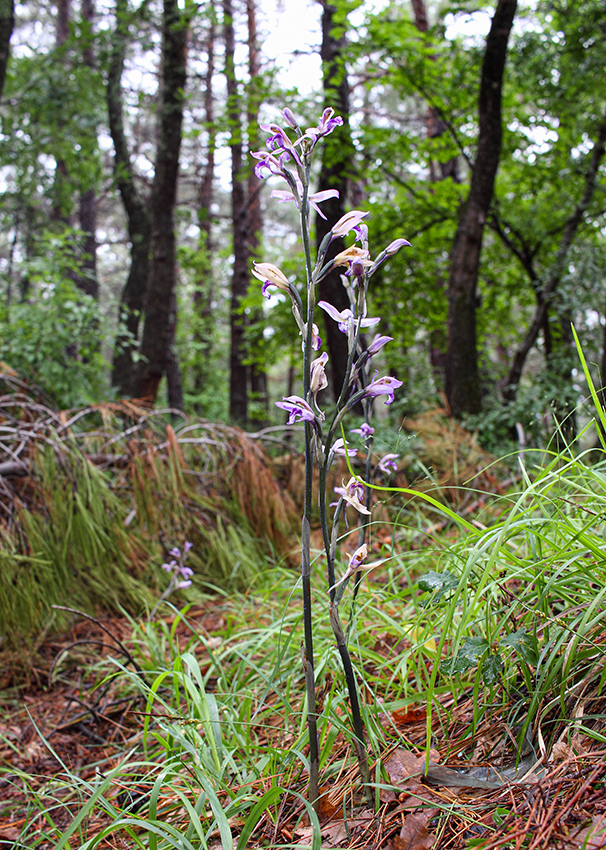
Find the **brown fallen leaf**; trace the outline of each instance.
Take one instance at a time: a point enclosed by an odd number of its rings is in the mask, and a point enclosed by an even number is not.
[[[427,713],[425,708],[416,709],[409,706],[400,709],[396,709],[391,712],[392,719],[397,726],[417,723],[426,719]]]
[[[423,814],[411,814],[405,818],[400,835],[395,837],[385,850],[429,850],[436,842],[437,836],[430,834],[427,828],[428,817]]]
[[[413,776],[422,776],[424,773],[426,758],[424,754],[417,756],[413,753],[402,748],[397,748],[386,760],[384,765],[392,784],[396,786],[400,786]],[[439,760],[439,753],[434,750],[430,750],[430,760],[435,763]]]
[[[568,850],[577,850],[577,848],[583,848],[583,850],[601,850],[606,847],[606,813],[593,818],[592,823],[588,826],[574,830],[568,836],[563,846]]]

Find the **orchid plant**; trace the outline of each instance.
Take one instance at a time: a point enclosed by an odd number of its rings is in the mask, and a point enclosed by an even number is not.
[[[317,143],[344,123],[330,108],[325,109],[317,126],[303,130],[289,107],[282,111],[286,128],[273,123],[259,125],[268,135],[266,150],[253,153],[257,178],[280,177],[288,188],[273,189],[270,195],[279,202],[293,202],[299,211],[305,263],[305,287],[299,288],[273,263],[255,263],[252,274],[263,283],[262,294],[269,298],[275,289],[290,296],[294,318],[302,338],[302,394],[285,397],[275,405],[288,413],[288,424],[303,422],[305,431],[305,493],[302,526],[302,578],[304,637],[302,654],[306,685],[309,744],[309,795],[311,803],[317,803],[319,784],[319,758],[315,688],[313,632],[311,601],[311,529],[313,464],[318,465],[320,483],[318,505],[327,565],[329,616],[347,684],[359,770],[367,801],[372,803],[365,732],[353,667],[338,609],[352,576],[357,590],[362,568],[371,568],[383,562],[366,563],[369,551],[365,538],[372,492],[364,482],[370,482],[378,470],[389,475],[398,455],[388,454],[372,469],[372,445],[374,429],[369,425],[375,398],[385,396],[385,404],[391,404],[402,382],[391,376],[372,375],[372,360],[392,338],[378,334],[362,346],[361,334],[380,324],[380,317],[367,316],[367,294],[370,279],[383,262],[410,242],[398,237],[372,260],[368,245],[367,212],[353,210],[344,215],[323,239],[313,262],[310,233],[310,210],[325,218],[320,205],[329,198],[338,197],[337,190],[310,193],[311,160]],[[316,306],[325,312],[347,338],[348,358],[344,381],[330,416],[317,397],[329,385],[325,370],[330,355],[321,351],[322,343],[315,320]],[[360,436],[366,448],[365,481],[353,476],[336,489],[337,502],[327,505],[327,474],[336,456],[354,457],[357,453],[339,434],[345,414],[361,403],[365,422],[352,432]],[[358,546],[338,580],[335,573],[339,524],[349,507],[359,515]],[[350,308],[339,311],[327,301],[316,301],[316,286],[334,269],[342,269],[341,279],[349,296]],[[327,252],[332,240],[354,233],[354,244],[327,261]]]

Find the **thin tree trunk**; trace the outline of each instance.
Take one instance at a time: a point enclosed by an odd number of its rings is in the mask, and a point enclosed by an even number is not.
[[[256,16],[256,0],[246,0],[248,30],[249,86],[247,105],[248,145],[249,150],[258,150],[261,146],[258,133],[259,89],[261,71],[260,66]],[[263,223],[260,199],[261,184],[249,163],[247,183],[249,232],[250,259],[261,260],[259,253]],[[268,413],[269,403],[267,375],[264,365],[254,356],[250,368],[251,397],[254,399],[257,411],[254,418],[251,415],[251,426],[259,429],[269,425]],[[254,354],[258,354],[263,344],[263,309],[259,308],[253,312],[252,321],[257,327],[255,334],[251,336],[250,343]]]
[[[132,395],[134,374],[133,353],[138,345],[139,322],[142,315],[149,277],[150,259],[151,223],[146,200],[141,198],[136,186],[132,164],[124,129],[121,81],[124,67],[126,41],[128,33],[127,14],[127,0],[116,0],[116,27],[113,37],[106,91],[108,110],[109,125],[114,147],[114,176],[127,217],[130,246],[130,268],[126,283],[121,294],[119,313],[119,325],[114,348],[112,370],[112,384],[121,396]]]
[[[318,184],[318,190],[338,189],[340,197],[329,199],[321,204],[326,220],[316,214],[316,243],[318,247],[325,236],[345,213],[348,193],[348,184],[352,175],[354,153],[349,124],[349,86],[345,62],[346,42],[344,22],[338,19],[338,7],[326,0],[319,0],[322,6],[322,38],[321,51],[324,99],[324,106],[334,108],[336,113],[343,118],[343,126],[338,132],[326,137],[323,142],[321,168]],[[326,340],[329,356],[329,371],[333,396],[337,400],[345,376],[348,353],[346,336],[339,331],[337,323],[326,317],[325,324]],[[319,284],[319,298],[328,302],[341,311],[350,307],[349,300],[338,270],[326,276]],[[329,248],[325,258],[330,259],[345,248],[344,239],[334,239]]]
[[[204,259],[198,270],[198,277],[193,296],[195,316],[193,339],[198,355],[195,362],[193,383],[196,394],[200,394],[204,389],[210,369],[213,335],[212,306],[212,265],[210,261],[212,250],[211,206],[213,194],[216,142],[216,131],[214,115],[213,84],[216,28],[213,17],[214,9],[211,3],[206,44],[207,65],[204,81],[204,103],[205,125],[208,137],[206,160],[198,196],[198,220],[200,231],[199,250]]]
[[[176,318],[174,297],[177,284],[176,243],[174,222],[182,128],[184,90],[186,81],[186,65],[187,21],[180,11],[178,0],[164,0],[162,34],[162,63],[161,86],[158,108],[159,119],[157,148],[151,206],[152,212],[152,263],[145,309],[145,321],[140,352],[142,356],[135,378],[134,395],[150,403],[155,401],[161,379],[165,375],[173,341]]]
[[[591,202],[595,191],[599,166],[604,156],[606,143],[606,111],[600,123],[596,141],[591,154],[590,164],[586,175],[583,195],[566,222],[555,259],[547,281],[540,294],[532,321],[522,342],[519,346],[514,357],[503,396],[506,401],[513,401],[516,396],[526,359],[536,340],[540,330],[545,327],[550,304],[562,278],[568,254],[578,229]]]
[[[446,358],[447,336],[445,328],[441,325],[430,330],[429,337],[429,360],[436,388],[441,392],[445,386],[446,380]],[[446,162],[439,162],[439,174],[436,168],[434,161],[430,161],[430,182],[436,182],[450,178],[455,182],[459,183],[458,157],[454,156]],[[447,127],[436,107],[429,106],[426,118],[426,130],[428,138],[439,138],[445,134]],[[426,7],[425,0],[411,0],[412,9],[416,28],[421,34],[426,34],[429,29],[429,20]],[[436,280],[435,287],[441,294],[445,288],[445,281],[441,274]],[[435,61],[436,56],[430,56],[431,61]]]
[[[67,166],[63,158],[57,158],[56,161],[53,191],[53,201],[51,217],[54,221],[62,223],[66,226],[71,225],[69,210],[71,203],[71,190]],[[71,12],[71,0],[57,0],[55,26],[55,44],[57,49],[62,48],[69,35],[69,24]],[[65,72],[69,73],[70,69],[66,65]]]
[[[2,97],[6,76],[9,59],[10,45],[10,41],[14,26],[14,0],[0,0],[0,98]]]
[[[465,413],[478,413],[481,409],[481,397],[476,334],[476,292],[484,227],[492,197],[501,148],[502,128],[501,91],[509,36],[516,10],[517,0],[498,0],[487,39],[481,75],[479,101],[479,129],[478,148],[468,198],[460,213],[458,225],[450,255],[450,272],[448,286],[448,343],[446,369],[446,392],[451,413],[458,418]]]
[[[97,274],[97,241],[96,237],[97,215],[97,201],[95,188],[91,187],[80,193],[79,206],[79,223],[84,235],[80,251],[80,269],[76,283],[79,288],[94,298],[98,300],[99,286]],[[85,45],[82,56],[84,64],[92,70],[96,64],[92,44],[92,28],[95,14],[94,0],[82,0],[81,7],[81,20],[89,29],[88,36],[90,40]]]
[[[232,0],[223,0],[223,24],[225,48],[225,71],[228,102],[228,117],[231,133],[230,141],[231,159],[233,249],[232,291],[230,313],[230,388],[229,413],[231,421],[246,428],[248,416],[248,371],[245,361],[246,354],[245,337],[245,318],[241,309],[241,303],[247,292],[249,281],[249,236],[245,176],[242,159],[242,133],[240,100],[235,73],[235,41]]]

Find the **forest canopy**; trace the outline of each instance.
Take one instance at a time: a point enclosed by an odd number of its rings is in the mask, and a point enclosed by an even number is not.
[[[331,107],[344,123],[327,141],[315,179],[317,193],[337,190],[314,220],[317,243],[348,209],[368,211],[376,252],[400,237],[412,243],[375,276],[369,294],[371,315],[381,316],[380,333],[394,337],[383,366],[405,383],[389,413],[395,420],[438,405],[479,430],[488,443],[506,439],[520,426],[529,439],[540,441],[558,425],[567,436],[576,433],[575,408],[585,391],[572,334],[576,327],[588,360],[606,372],[605,339],[604,151],[606,140],[606,25],[601,2],[500,1],[482,7],[469,3],[319,1],[308,5],[311,20],[318,20],[298,84],[278,66],[299,61],[300,39],[283,45],[284,63],[263,50],[268,36],[289,10],[253,0],[148,0],[61,0],[55,5],[5,2],[0,7],[0,216],[0,360],[42,389],[60,409],[112,398],[136,398],[254,429],[284,420],[273,402],[294,392],[301,344],[292,332],[289,306],[279,293],[266,300],[251,272],[253,261],[274,262],[296,287],[305,282],[294,204],[275,202],[273,180],[258,180],[252,155],[266,144],[258,124],[284,123],[282,109],[289,107],[303,126],[313,126],[324,108]],[[330,317],[322,330],[330,356],[332,386],[339,386],[347,353]],[[319,296],[342,310],[348,303],[338,272],[321,281]],[[314,87],[307,76],[315,54],[320,73]],[[351,244],[336,238],[332,255]]]

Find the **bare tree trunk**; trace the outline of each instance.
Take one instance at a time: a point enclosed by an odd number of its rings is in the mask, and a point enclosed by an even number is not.
[[[498,0],[487,39],[481,75],[479,101],[479,129],[478,148],[468,198],[460,212],[459,221],[451,250],[448,289],[448,343],[446,369],[446,392],[451,413],[458,418],[464,413],[478,413],[481,409],[481,396],[476,337],[476,293],[483,233],[492,196],[500,156],[502,132],[501,95],[508,40],[516,10],[517,0]]]
[[[79,206],[79,223],[84,235],[80,250],[80,270],[76,284],[87,294],[98,300],[99,288],[97,273],[97,241],[96,237],[97,215],[97,201],[95,188],[91,187],[80,193]],[[95,65],[95,59],[92,44],[92,28],[95,14],[94,0],[82,0],[81,7],[81,20],[89,29],[89,40],[84,47],[82,56],[84,64],[92,69]]]
[[[10,42],[14,26],[14,0],[0,0],[0,98],[2,97],[6,76],[9,58]]]
[[[249,150],[258,150],[261,146],[259,141],[258,126],[260,70],[259,52],[256,19],[256,0],[246,0],[248,30],[249,86],[247,105],[248,145]],[[263,222],[260,199],[261,185],[249,163],[247,181],[250,258],[257,260],[261,259],[259,254]],[[267,375],[265,367],[254,357],[250,369],[251,396],[256,403],[257,411],[254,417],[250,416],[252,427],[261,429],[269,424],[268,414],[269,402]],[[260,350],[263,344],[263,329],[261,326],[249,341],[254,355]],[[253,312],[252,319],[257,325],[262,324],[263,310],[261,308]]]
[[[323,202],[322,207],[326,220],[316,214],[316,243],[318,247],[325,236],[345,212],[348,193],[348,184],[352,176],[354,152],[349,125],[349,86],[345,62],[346,42],[344,21],[339,19],[337,6],[325,0],[319,0],[323,9],[321,54],[323,79],[324,107],[334,107],[336,114],[343,118],[343,126],[338,133],[325,137],[322,149],[322,161],[317,190],[337,189],[340,196]],[[329,318],[325,319],[326,343],[330,357],[329,364],[333,397],[338,397],[345,376],[348,354],[346,336],[339,331],[337,323]],[[349,300],[337,270],[326,276],[319,284],[319,298],[328,302],[341,311],[350,307]],[[329,247],[326,258],[330,259],[345,248],[343,239],[334,239]]]
[[[53,191],[53,201],[51,217],[56,222],[69,226],[71,222],[69,211],[72,195],[67,166],[63,158],[56,158],[56,162]],[[58,50],[63,46],[69,35],[69,24],[71,12],[71,0],[57,0],[55,26],[55,45]],[[66,62],[66,73],[70,72]]]
[[[151,403],[155,401],[161,379],[165,375],[174,335],[176,316],[174,296],[177,280],[174,210],[176,201],[186,68],[187,21],[180,11],[178,0],[164,0],[162,32],[162,63],[161,88],[158,109],[158,138],[151,206],[152,214],[152,263],[145,309],[145,321],[140,352],[142,356],[135,378],[134,395]]]
[[[248,416],[248,371],[245,361],[246,354],[245,335],[245,318],[241,310],[241,303],[247,292],[250,274],[249,267],[249,236],[247,203],[245,189],[246,184],[242,158],[242,121],[240,101],[235,74],[235,41],[232,0],[223,0],[223,24],[225,47],[225,71],[228,101],[228,117],[231,133],[230,143],[231,157],[233,252],[232,290],[230,316],[230,389],[229,412],[231,421],[246,428]]]
[[[205,44],[207,64],[204,82],[204,106],[205,124],[208,136],[206,162],[199,190],[198,201],[198,220],[200,231],[199,250],[204,259],[198,270],[198,278],[194,291],[193,300],[196,320],[194,326],[193,338],[198,353],[194,369],[194,389],[198,394],[203,391],[210,368],[213,334],[212,307],[212,266],[210,260],[212,249],[211,206],[213,194],[216,142],[216,131],[214,115],[213,86],[216,29],[214,21],[214,7],[211,1],[207,36]]]
[[[446,358],[447,336],[445,328],[441,326],[432,328],[429,334],[429,360],[436,388],[440,391],[446,386]],[[433,159],[430,163],[430,177],[432,183],[449,178],[458,183],[459,181],[458,157],[454,156],[446,162],[439,162],[439,174]],[[426,128],[428,138],[438,138],[445,134],[447,127],[436,107],[430,105],[426,117]],[[418,31],[424,34],[428,32],[429,22],[425,0],[411,0],[415,25]],[[445,288],[445,282],[441,274],[436,281],[435,288],[441,293]],[[431,59],[435,62],[435,55]]]
[[[150,260],[151,223],[146,199],[141,198],[136,186],[131,159],[124,130],[121,81],[124,65],[126,42],[128,33],[127,14],[127,0],[116,0],[116,27],[113,37],[106,91],[110,132],[114,146],[114,178],[118,187],[127,218],[130,247],[130,268],[127,280],[121,295],[119,311],[119,325],[114,348],[112,371],[112,384],[121,396],[132,395],[134,374],[133,353],[138,346],[139,321],[142,315],[149,276]]]

